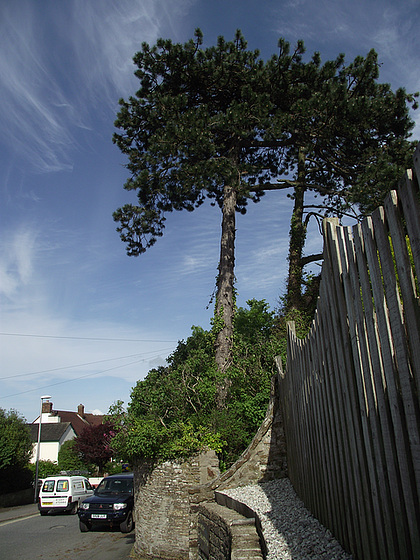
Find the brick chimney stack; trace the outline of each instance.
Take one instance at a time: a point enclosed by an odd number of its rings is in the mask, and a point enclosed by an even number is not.
[[[78,407],[78,415],[82,417],[83,419],[84,415],[84,406],[83,404],[79,404]]]
[[[42,413],[45,414],[50,414],[52,411],[53,403],[48,401],[44,402],[43,400],[42,405]]]

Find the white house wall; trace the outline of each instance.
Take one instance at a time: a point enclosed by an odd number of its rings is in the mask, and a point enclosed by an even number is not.
[[[58,442],[41,442],[40,447],[40,453],[39,460],[49,460],[58,463],[58,453],[62,445],[67,441],[74,439],[76,435],[72,427],[69,426]],[[38,443],[34,443],[32,455],[30,462],[35,464]],[[44,425],[44,420],[42,422]]]
[[[58,457],[58,453],[60,446],[59,442],[41,442],[40,447],[40,451],[39,460],[49,460],[57,463]],[[37,450],[38,445],[39,444],[35,443],[33,449],[32,457],[30,462],[35,464],[36,460]]]

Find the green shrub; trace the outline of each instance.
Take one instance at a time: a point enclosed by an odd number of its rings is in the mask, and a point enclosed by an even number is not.
[[[189,456],[207,447],[218,452],[222,467],[229,467],[247,447],[264,419],[270,395],[271,379],[276,370],[274,358],[282,351],[282,342],[278,336],[278,320],[265,301],[249,300],[248,309],[238,308],[235,317],[235,331],[233,343],[232,364],[222,376],[228,380],[229,394],[226,407],[220,411],[216,405],[216,387],[222,380],[214,358],[215,333],[213,329],[206,331],[199,327],[193,327],[191,335],[186,341],[180,341],[173,354],[169,357],[167,366],[152,369],[144,380],[138,381],[131,393],[131,400],[125,413],[120,402],[110,408],[110,417],[117,429],[111,445],[119,457],[130,462],[142,459],[158,461]]]
[[[11,409],[8,412],[0,407],[0,494],[3,494],[22,490],[30,487],[32,479],[31,473],[28,467],[33,445],[30,435],[29,429],[24,418],[16,411]]]
[[[61,469],[58,464],[50,460],[39,460],[38,467],[38,478],[43,479],[49,476],[54,476],[60,473]],[[31,470],[33,480],[35,480],[36,470],[36,463],[31,463],[29,466],[30,472]]]
[[[72,471],[89,472],[93,471],[92,465],[86,463],[83,459],[81,455],[76,448],[76,438],[65,442],[61,447],[58,453],[58,466],[60,470],[65,471]]]

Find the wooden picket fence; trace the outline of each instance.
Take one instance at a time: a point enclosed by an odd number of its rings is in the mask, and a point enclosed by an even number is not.
[[[414,156],[413,169],[407,171],[397,188],[371,216],[352,228],[339,226],[336,219],[324,220],[324,259],[317,312],[309,335],[303,340],[296,338],[292,322],[288,330],[288,350],[286,370],[280,373],[280,398],[283,411],[287,446],[289,476],[296,491],[307,507],[336,537],[345,549],[361,560],[420,560],[420,315],[419,296],[420,266],[420,144]]]

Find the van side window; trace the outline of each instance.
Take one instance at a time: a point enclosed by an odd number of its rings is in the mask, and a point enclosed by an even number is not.
[[[85,482],[86,488],[88,490],[93,490],[93,488],[88,480],[86,478]]]
[[[69,490],[68,480],[64,479],[62,480],[58,480],[57,483],[57,492],[65,492]]]
[[[55,480],[46,480],[43,485],[42,490],[44,492],[54,492]]]

